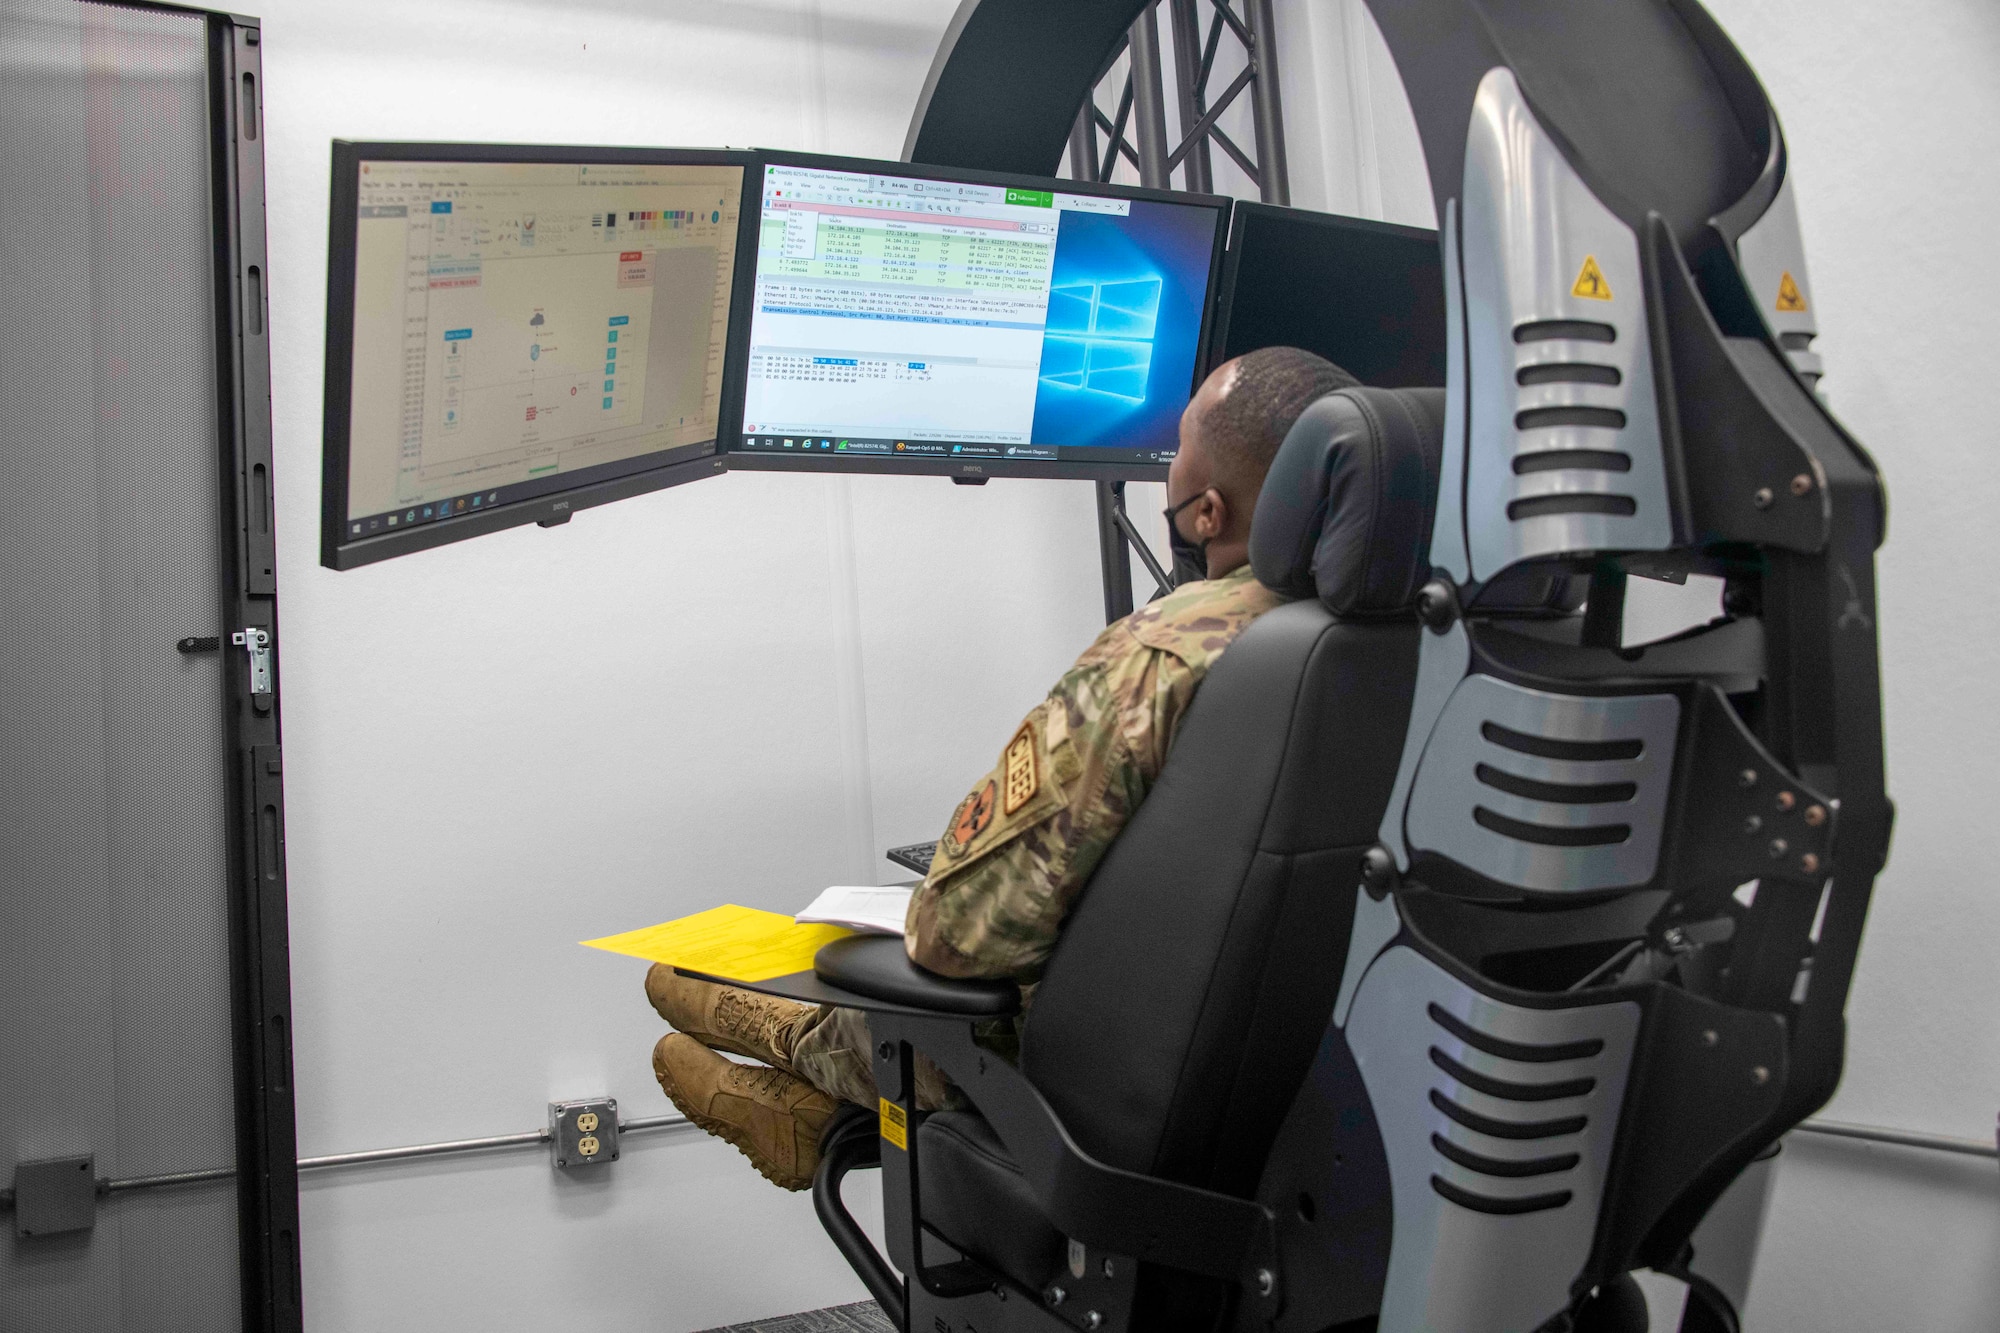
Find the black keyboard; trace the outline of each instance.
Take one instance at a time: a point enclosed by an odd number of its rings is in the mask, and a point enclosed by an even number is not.
[[[923,875],[927,875],[936,849],[936,843],[932,841],[887,849],[886,858],[894,863]]]

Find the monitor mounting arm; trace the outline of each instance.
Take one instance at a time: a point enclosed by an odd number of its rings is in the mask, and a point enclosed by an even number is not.
[[[1154,599],[1174,589],[1175,579],[1162,566],[1130,519],[1124,505],[1124,481],[1100,481],[1095,483],[1102,581],[1107,625],[1113,623],[1134,611],[1134,596],[1127,547],[1136,552],[1156,586]]]

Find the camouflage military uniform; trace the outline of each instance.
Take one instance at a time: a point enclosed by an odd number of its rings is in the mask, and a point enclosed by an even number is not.
[[[957,806],[905,921],[909,956],[927,969],[954,978],[1013,978],[1030,997],[1072,902],[1159,775],[1182,716],[1209,667],[1251,621],[1283,600],[1259,583],[1247,565],[1220,578],[1186,585],[1107,628],[1024,721],[1003,751],[997,766]],[[835,1097],[870,1106],[876,1101],[864,1015],[830,1006],[802,1012],[784,1039],[793,1071]],[[949,1087],[935,1069],[919,1068],[919,1101],[941,1105]]]

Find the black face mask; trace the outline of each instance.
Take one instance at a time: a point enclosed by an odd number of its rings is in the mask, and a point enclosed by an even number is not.
[[[1207,578],[1207,541],[1196,542],[1183,535],[1176,522],[1178,513],[1208,493],[1204,491],[1164,511],[1169,534],[1170,549],[1173,556],[1172,573],[1175,587]]]

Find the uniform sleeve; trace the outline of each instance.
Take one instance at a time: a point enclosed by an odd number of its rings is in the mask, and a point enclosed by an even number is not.
[[[1193,691],[1193,676],[1175,656],[1128,640],[1124,652],[1087,655],[1022,723],[993,769],[955,809],[925,881],[913,896],[906,921],[906,949],[917,964],[948,977],[1013,979],[1025,984],[1037,980],[1074,899],[1157,777],[1173,725]]]

